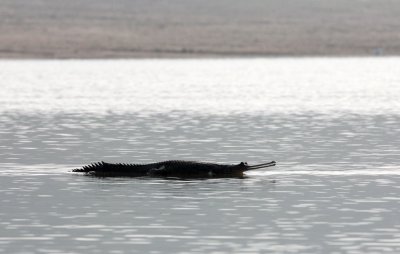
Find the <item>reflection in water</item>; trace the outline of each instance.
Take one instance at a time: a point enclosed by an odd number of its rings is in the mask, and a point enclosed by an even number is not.
[[[33,246],[43,252],[110,252],[127,251],[137,253],[147,253],[153,250],[167,250],[172,253],[183,251],[203,253],[212,251],[246,253],[265,251],[300,252],[340,251],[371,252],[381,249],[396,252],[400,249],[400,227],[392,224],[398,217],[400,175],[375,177],[363,175],[343,176],[277,175],[273,178],[260,176],[243,179],[216,179],[183,181],[148,178],[96,178],[60,173],[37,176],[3,176],[0,181],[2,197],[0,249],[7,253],[27,251]],[[274,184],[270,179],[277,179]]]
[[[291,253],[400,253],[400,223],[398,219],[400,175],[399,138],[400,134],[398,58],[352,59],[258,59],[210,60],[64,61],[0,61],[0,76],[3,83],[0,92],[0,253],[253,253],[272,252]],[[278,161],[276,168],[249,172],[246,179],[177,180],[156,178],[106,178],[86,177],[71,173],[71,169],[95,161],[146,163],[173,159],[185,159],[225,163]]]

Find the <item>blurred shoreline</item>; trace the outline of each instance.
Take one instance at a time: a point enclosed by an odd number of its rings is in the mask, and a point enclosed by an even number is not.
[[[0,58],[5,59],[70,59],[85,58],[89,59],[148,58],[260,57],[353,56],[391,56],[400,55],[400,14],[400,2],[396,0],[352,0],[318,1],[304,0],[292,1],[270,0],[251,0],[247,1],[235,0],[204,1],[200,0],[153,0],[117,0],[113,1],[99,0],[74,0],[70,1],[54,0],[1,0],[0,5]]]
[[[216,59],[259,58],[340,58],[357,58],[361,57],[365,58],[376,57],[399,57],[400,53],[384,54],[376,54],[374,51],[356,54],[343,52],[339,53],[323,54],[315,53],[301,54],[297,53],[273,54],[262,52],[247,53],[243,52],[198,52],[194,53],[182,52],[171,52],[169,51],[161,52],[157,50],[151,51],[142,51],[138,50],[126,51],[122,51],[118,53],[114,53],[107,51],[83,51],[79,53],[73,53],[60,51],[52,52],[37,52],[34,49],[22,52],[12,51],[0,51],[0,60],[71,60],[80,59],[85,60],[108,59],[112,60],[137,59]]]

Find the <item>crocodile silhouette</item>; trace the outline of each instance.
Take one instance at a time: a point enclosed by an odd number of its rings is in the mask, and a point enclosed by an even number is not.
[[[71,171],[76,172],[81,172],[89,175],[103,177],[121,176],[132,177],[148,176],[165,177],[197,177],[202,178],[225,177],[242,177],[245,171],[269,167],[277,165],[275,161],[249,166],[245,161],[238,164],[231,165],[214,163],[209,163],[193,161],[171,160],[156,163],[142,164],[107,163],[102,161],[78,168]]]

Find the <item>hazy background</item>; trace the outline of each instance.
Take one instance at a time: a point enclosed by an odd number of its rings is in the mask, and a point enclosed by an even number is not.
[[[311,55],[398,55],[400,51],[400,0],[337,0],[333,1],[313,0],[222,0],[214,1],[192,0],[70,0],[0,0],[0,58],[96,58],[147,57],[218,56],[251,55],[263,56],[290,55],[294,56]]]

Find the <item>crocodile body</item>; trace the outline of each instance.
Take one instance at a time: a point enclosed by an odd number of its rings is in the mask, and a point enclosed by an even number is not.
[[[168,161],[146,164],[135,164],[113,163],[100,162],[91,164],[78,169],[74,169],[73,172],[81,172],[90,175],[103,177],[114,176],[126,176],[133,177],[148,176],[171,177],[199,177],[203,178],[216,177],[242,177],[244,172],[249,170],[273,166],[275,166],[275,161],[267,163],[250,166],[244,162],[234,165],[228,165],[213,163],[208,163],[192,161],[183,161],[176,160],[172,161]]]

